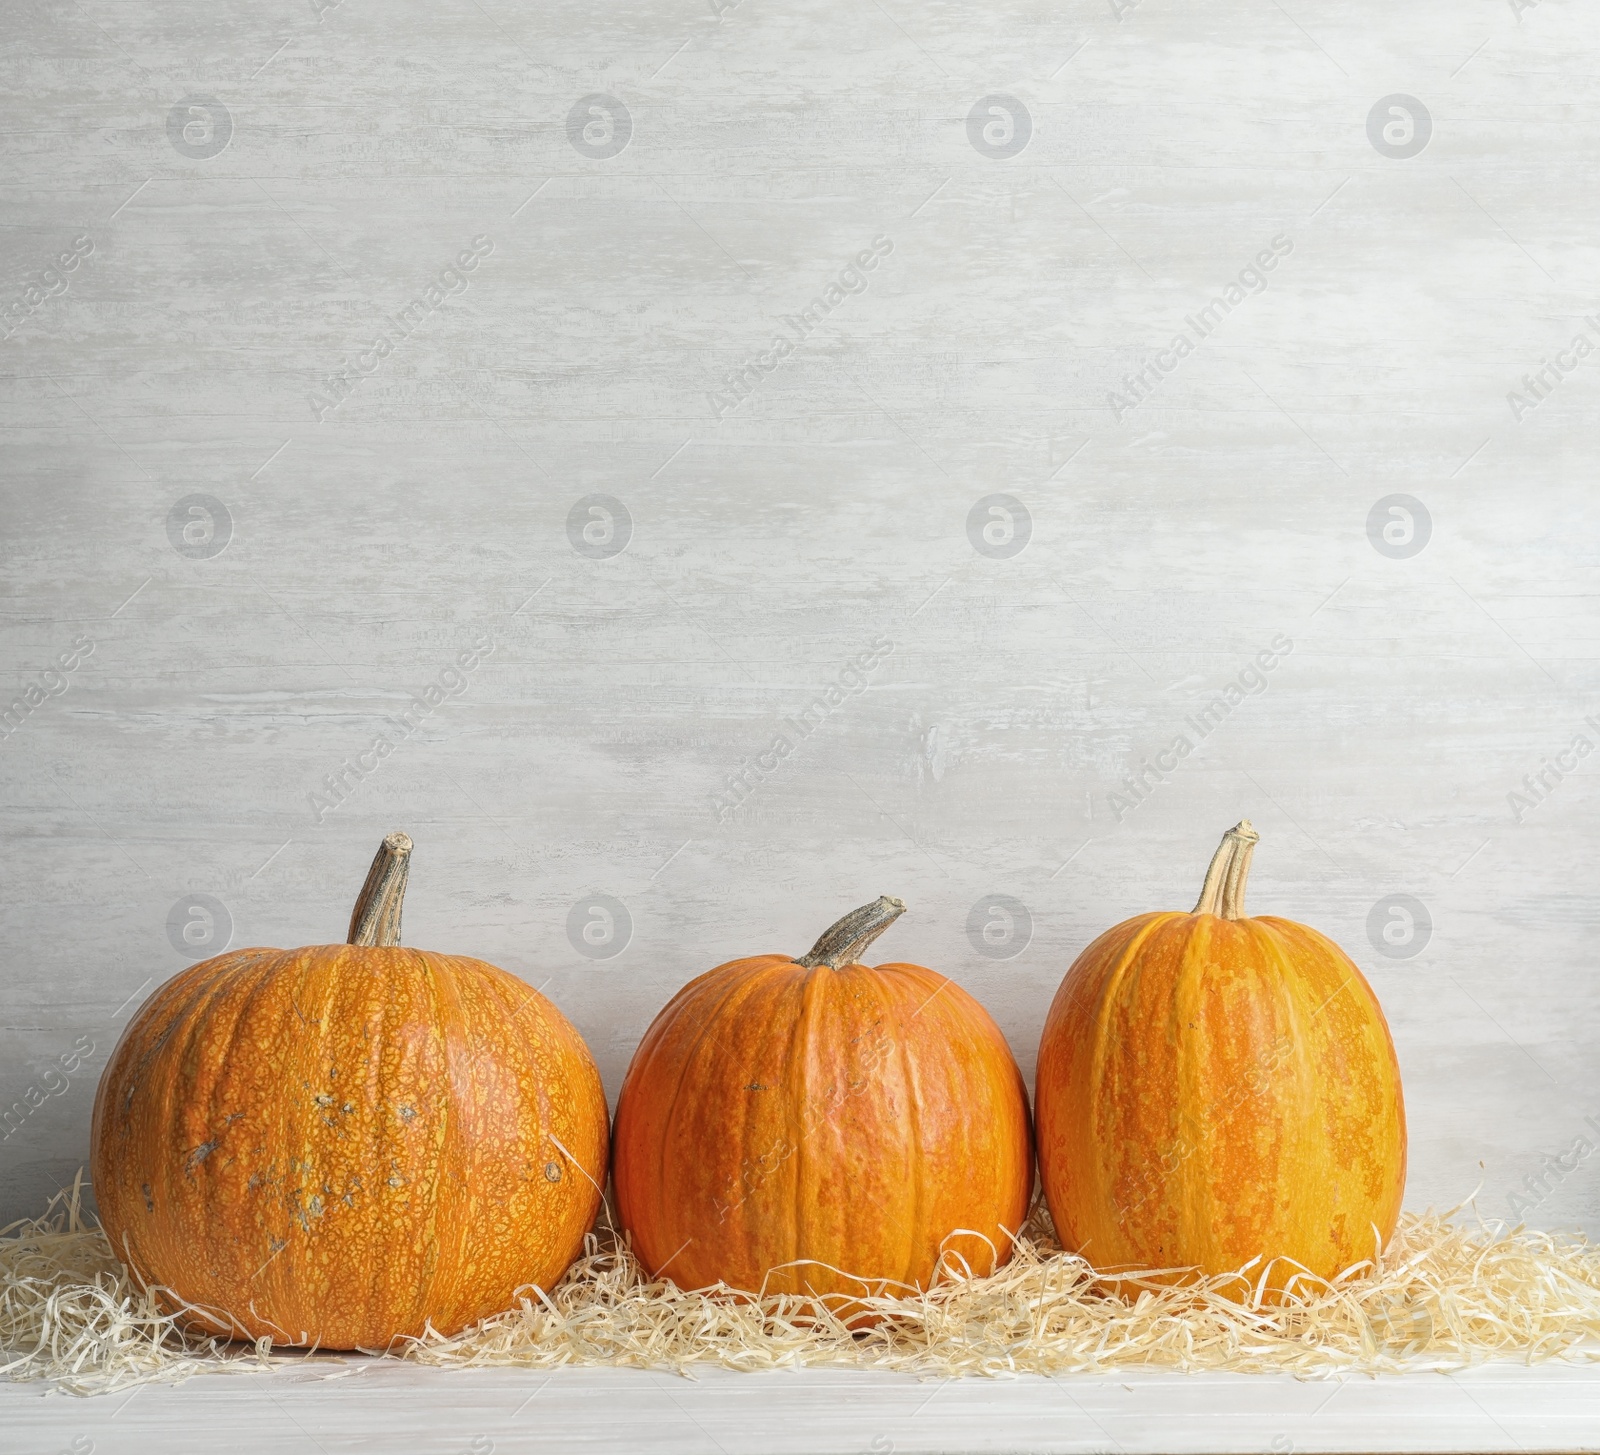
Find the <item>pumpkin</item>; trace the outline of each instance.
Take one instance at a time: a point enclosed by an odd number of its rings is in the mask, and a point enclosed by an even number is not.
[[[858,957],[905,909],[900,900],[884,897],[840,919],[799,959],[774,953],[723,963],[684,986],[651,1024],[627,1072],[616,1111],[614,1172],[616,1208],[645,1269],[688,1289],[724,1284],[742,1293],[798,1294],[850,1320],[871,1321],[851,1296],[927,1289],[940,1275],[986,1274],[1006,1261],[1029,1205],[1033,1172],[1027,1090],[1004,1036],[981,1006],[947,976],[907,962],[865,967]]]
[[[372,1349],[431,1328],[448,1334],[512,1305],[519,1287],[552,1285],[575,1257],[599,1207],[607,1153],[607,1117],[600,1077],[579,1034],[552,1004],[518,978],[481,960],[399,947],[401,908],[413,841],[399,832],[384,839],[356,906],[347,944],[234,951],[197,963],[157,988],[129,1023],[101,1079],[92,1120],[92,1176],[103,1226],[118,1257],[194,1328],[283,1344]]]
[[[1041,1180],[1060,1241],[1103,1273],[1167,1269],[1163,1282],[1248,1270],[1223,1291],[1245,1298],[1256,1288],[1274,1300],[1306,1273],[1323,1280],[1376,1253],[1396,1228],[1405,1180],[1406,1137],[1400,1075],[1388,1026],[1370,985],[1340,947],[1314,929],[1283,918],[1244,916],[1243,896],[1257,833],[1244,821],[1224,835],[1193,913],[1145,913],[1108,930],[1083,951],[1062,982],[1044,1026],[1037,1067],[1036,1104]]]

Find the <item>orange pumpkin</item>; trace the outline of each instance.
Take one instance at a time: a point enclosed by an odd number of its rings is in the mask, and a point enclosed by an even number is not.
[[[348,944],[235,951],[195,964],[158,988],[130,1022],[100,1082],[94,1111],[92,1173],[102,1221],[115,1252],[142,1281],[164,1288],[163,1302],[204,1330],[292,1345],[376,1348],[431,1327],[447,1334],[514,1304],[516,1289],[555,1283],[578,1251],[599,1207],[607,1155],[607,1116],[600,1078],[584,1042],[557,1009],[519,978],[477,959],[399,948],[400,914],[412,842],[398,832],[384,840],[354,912]]]
[[[811,1295],[850,1318],[859,1314],[849,1295],[926,1289],[943,1272],[989,1273],[1011,1255],[1011,1241],[1027,1212],[1033,1180],[1027,1090],[1003,1035],[980,1005],[946,976],[913,964],[862,965],[856,960],[905,908],[886,896],[840,920],[800,959],[774,954],[728,962],[687,984],[654,1020],[632,1062],[618,1101],[615,1128],[615,1195],[621,1218],[646,1269],[689,1289],[722,1283],[740,1291]]]
[[[1234,1292],[1259,1285],[1276,1297],[1301,1269],[1324,1279],[1373,1254],[1395,1230],[1405,1181],[1406,1137],[1399,1071],[1387,1023],[1367,981],[1338,945],[1307,926],[1276,917],[1244,918],[1243,893],[1257,834],[1245,821],[1224,836],[1193,914],[1158,912],[1132,918],[1101,935],[1078,957],[1053,1000],[1039,1050],[1036,1102],[1041,1179],[1060,1240],[1106,1274],[1148,1268],[1224,1274],[1250,1267]]]

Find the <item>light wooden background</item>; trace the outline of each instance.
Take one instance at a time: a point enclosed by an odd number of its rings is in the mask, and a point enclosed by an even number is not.
[[[208,906],[234,946],[337,940],[381,833],[415,835],[407,942],[487,957],[546,989],[589,1039],[613,1096],[642,1028],[683,980],[736,954],[802,950],[836,914],[886,891],[912,907],[881,951],[948,970],[993,1009],[1028,1074],[1053,988],[1091,936],[1135,911],[1189,905],[1221,829],[1248,815],[1263,833],[1250,902],[1326,930],[1366,968],[1391,1019],[1406,1077],[1415,1208],[1478,1195],[1485,1214],[1593,1229],[1600,1211],[1600,1018],[1591,758],[1520,812],[1509,797],[1582,735],[1599,745],[1594,455],[1600,352],[1556,373],[1536,408],[1507,399],[1581,332],[1598,343],[1596,31],[1582,0],[1377,0],[908,5],[685,0],[650,4],[13,2],[3,26],[4,515],[0,663],[16,712],[0,745],[5,973],[0,982],[0,1218],[30,1214],[85,1158],[94,1079],[138,999],[182,967]],[[1237,708],[1128,811],[1118,787],[1278,637],[1293,645]],[[1278,237],[1276,268],[1130,412],[1109,399]],[[876,267],[732,408],[710,398],[878,238]],[[1020,554],[975,550],[968,515],[991,494],[1022,502],[1032,525]],[[590,495],[626,506],[626,549],[575,548],[568,517]],[[1426,507],[1423,549],[1381,552],[1368,515],[1392,494]],[[892,648],[807,738],[784,726],[881,639]],[[568,114],[592,94],[627,108],[627,146],[584,143]],[[408,735],[394,720],[477,641],[493,648]],[[455,287],[384,359],[363,351],[441,273]],[[382,732],[398,744],[326,812],[312,798]],[[222,502],[229,525],[188,545],[168,516],[192,495]],[[1390,956],[1372,938],[1407,895],[1432,925]],[[596,904],[632,926],[620,954],[579,953]],[[1025,908],[1028,935],[982,952],[991,903]],[[1371,113],[1396,94],[1420,102],[1432,134],[1407,157],[1405,117]],[[998,94],[1027,113],[1026,147],[981,107]],[[757,786],[730,815],[716,798],[742,766]],[[315,405],[340,367],[357,380],[335,409]],[[443,274],[478,239],[473,272]]]

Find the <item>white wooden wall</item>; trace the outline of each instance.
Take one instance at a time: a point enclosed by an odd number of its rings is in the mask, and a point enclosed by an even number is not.
[[[1462,1199],[1554,1228],[1600,1222],[1600,1028],[1592,745],[1600,744],[1594,450],[1600,408],[1598,33],[1584,0],[1231,0],[913,5],[714,0],[611,6],[481,0],[13,1],[5,10],[0,404],[5,424],[0,665],[13,707],[0,746],[5,972],[0,987],[0,1218],[30,1214],[85,1158],[95,1077],[138,999],[205,949],[336,940],[381,834],[415,835],[407,942],[487,957],[545,988],[589,1039],[613,1095],[644,1025],[684,979],[740,953],[801,950],[843,910],[887,891],[912,908],[880,950],[949,970],[996,1013],[1030,1079],[1041,1020],[1059,978],[1093,934],[1136,911],[1189,905],[1221,829],[1248,815],[1262,832],[1251,903],[1329,932],[1366,968],[1391,1018],[1407,1083],[1414,1207]],[[1239,701],[1203,738],[1191,720],[1232,684]]]

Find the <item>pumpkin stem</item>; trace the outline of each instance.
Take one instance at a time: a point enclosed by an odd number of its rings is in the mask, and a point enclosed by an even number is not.
[[[833,969],[856,962],[870,944],[890,926],[907,908],[902,900],[888,896],[880,896],[877,900],[850,912],[825,931],[806,955],[797,958],[795,963],[806,968],[824,966]]]
[[[1259,835],[1247,819],[1225,833],[1208,869],[1202,889],[1193,913],[1215,915],[1232,920],[1244,918],[1243,899],[1250,863]]]
[[[413,841],[406,833],[397,831],[387,835],[380,845],[352,913],[347,944],[364,946],[396,946],[400,944],[402,902],[407,883]]]

